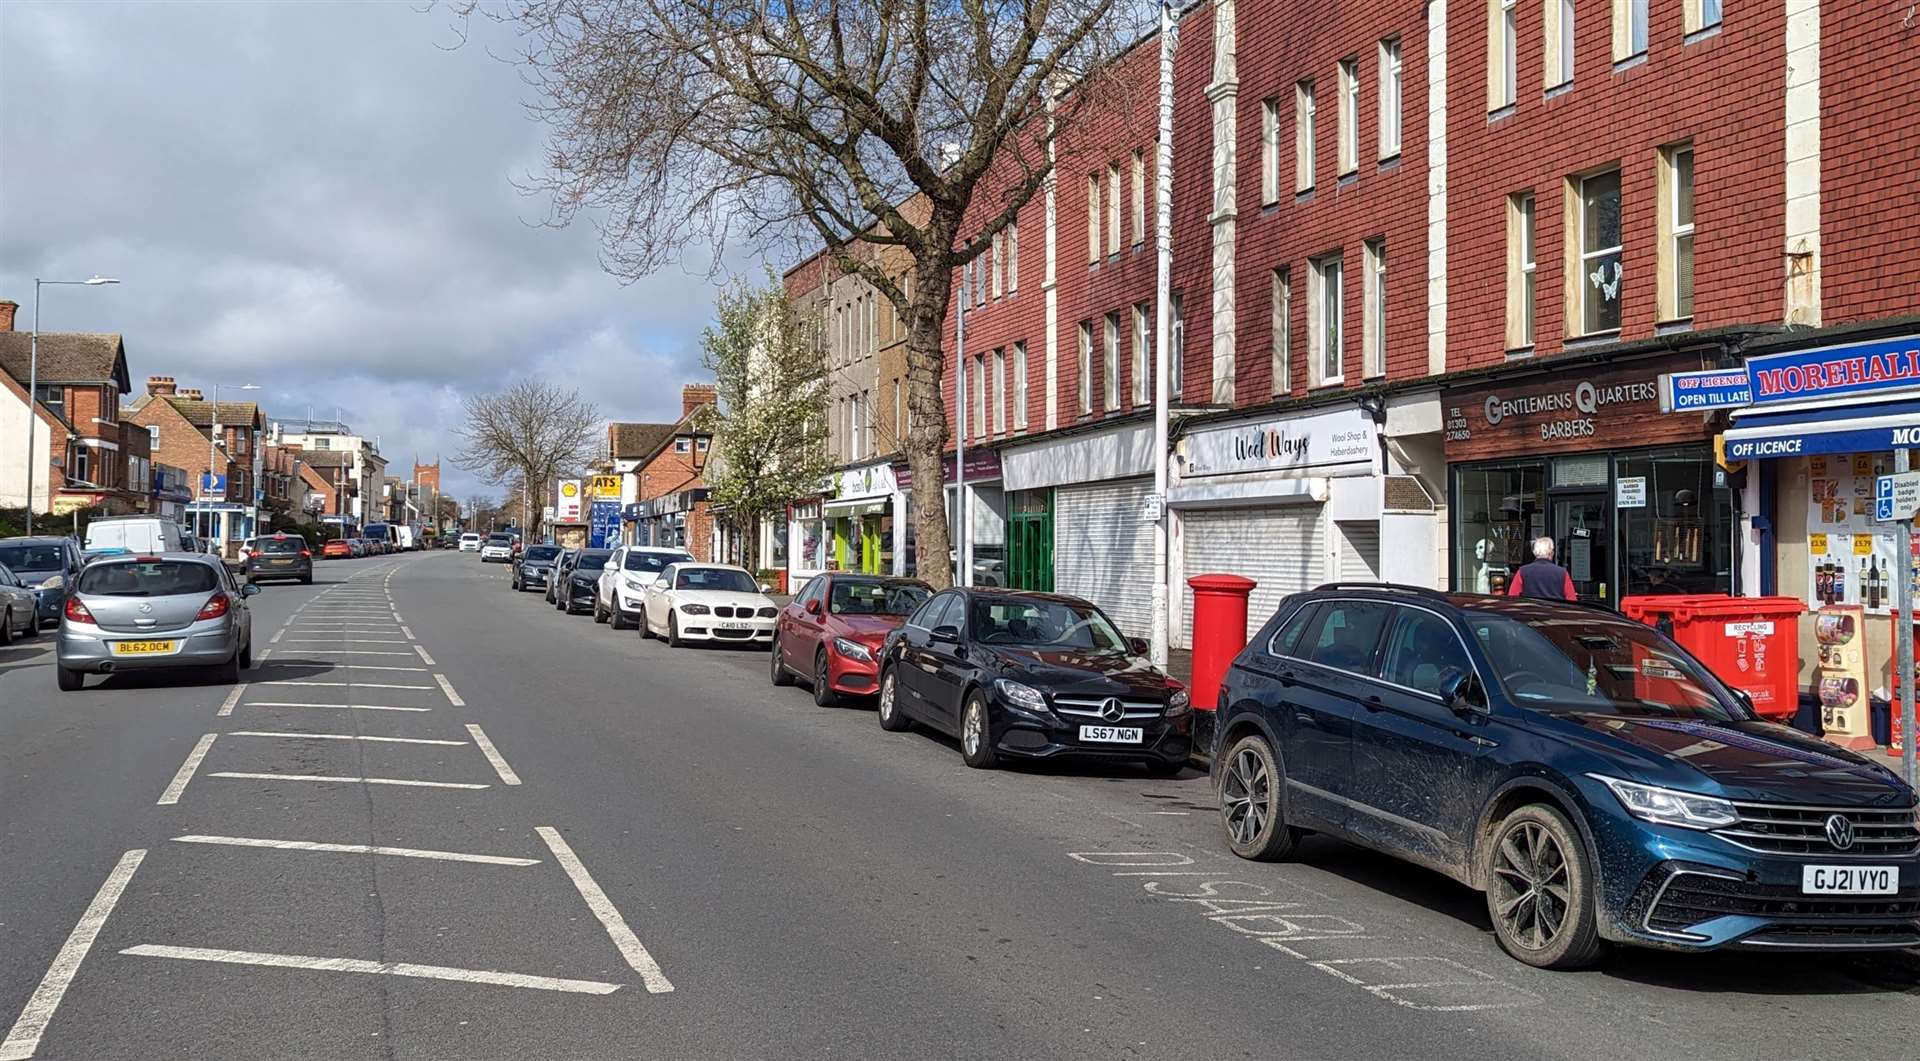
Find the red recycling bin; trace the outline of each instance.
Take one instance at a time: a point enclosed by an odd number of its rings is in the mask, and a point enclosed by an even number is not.
[[[1620,606],[1627,617],[1662,628],[1729,686],[1746,691],[1759,715],[1774,720],[1790,720],[1798,710],[1798,618],[1806,609],[1803,601],[1787,597],[1734,597],[1720,594],[1635,596],[1621,599]]]

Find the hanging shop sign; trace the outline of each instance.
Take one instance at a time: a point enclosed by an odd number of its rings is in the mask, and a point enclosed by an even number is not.
[[[1664,373],[1659,378],[1661,412],[1689,412],[1746,406],[1752,402],[1752,385],[1746,370],[1736,368]]]
[[[1277,419],[1193,431],[1180,444],[1184,478],[1258,472],[1281,472],[1305,476],[1318,475],[1366,474],[1376,468],[1377,430],[1370,418],[1356,406],[1293,418]]]
[[[594,498],[608,498],[617,499],[621,494],[621,475],[593,475],[588,482],[588,490]]]
[[[1746,365],[1753,403],[1759,405],[1874,393],[1920,387],[1920,335],[1894,339],[1816,348],[1748,358]]]
[[[892,495],[896,488],[896,477],[894,467],[889,463],[841,470],[833,474],[831,488],[826,492],[839,499],[862,498]]]
[[[1661,390],[1658,381],[1661,371],[1698,367],[1698,357],[1681,356],[1579,372],[1555,372],[1516,381],[1443,391],[1444,441],[1449,462],[1496,457],[1599,450],[1698,441],[1704,437],[1701,423],[1693,417],[1659,417]]]

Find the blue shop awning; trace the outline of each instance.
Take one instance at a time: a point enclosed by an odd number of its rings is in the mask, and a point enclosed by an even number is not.
[[[1724,433],[1725,458],[1736,461],[1808,455],[1865,453],[1920,447],[1920,399],[1789,411],[1736,413],[1734,426]]]

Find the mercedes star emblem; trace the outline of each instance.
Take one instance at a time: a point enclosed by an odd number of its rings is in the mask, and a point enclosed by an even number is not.
[[[1828,817],[1825,823],[1825,833],[1831,845],[1837,850],[1845,851],[1851,848],[1855,842],[1854,824],[1846,816],[1835,814]]]
[[[1117,723],[1124,718],[1125,712],[1121,701],[1116,698],[1107,698],[1102,704],[1100,710],[1101,717],[1108,722]]]

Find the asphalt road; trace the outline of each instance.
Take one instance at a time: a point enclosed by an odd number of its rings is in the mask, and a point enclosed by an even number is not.
[[[880,731],[869,708],[817,709],[802,689],[772,689],[759,651],[671,649],[508,592],[505,567],[438,553],[323,564],[314,587],[270,586],[252,602],[257,660],[240,691],[176,676],[95,680],[76,695],[54,691],[49,634],[0,654],[0,1059],[694,1059],[698,1058],[1905,1057],[1920,1006],[1911,960],[1620,953],[1595,972],[1542,974],[1508,960],[1495,946],[1480,898],[1438,876],[1330,841],[1310,840],[1294,864],[1248,865],[1224,852],[1206,779],[1058,768],[968,771],[949,740]]]

